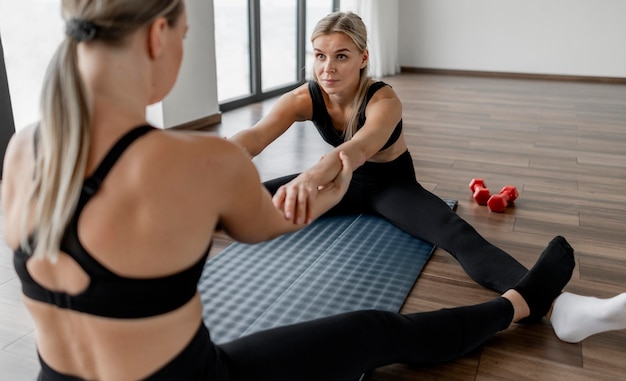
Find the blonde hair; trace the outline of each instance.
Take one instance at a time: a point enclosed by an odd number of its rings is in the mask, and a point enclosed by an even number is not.
[[[326,35],[337,32],[342,33],[349,37],[355,44],[359,50],[359,53],[363,53],[367,48],[367,29],[361,18],[357,14],[350,12],[333,12],[320,20],[316,25],[311,36],[311,42],[321,35]],[[344,141],[350,140],[356,131],[359,121],[359,116],[367,91],[369,82],[371,78],[368,76],[369,60],[365,67],[360,70],[360,80],[358,90],[352,104],[352,110],[351,115],[344,127]],[[316,82],[319,79],[314,71],[313,77]]]
[[[28,205],[23,214],[21,230],[21,246],[30,253],[34,247],[33,257],[56,260],[63,234],[76,208],[83,184],[91,134],[92,113],[90,97],[78,69],[77,47],[79,43],[101,43],[113,45],[123,45],[129,35],[160,17],[165,17],[173,27],[184,9],[184,0],[62,0],[62,13],[66,23],[66,37],[55,52],[46,72],[40,101],[41,119],[36,156],[35,174]],[[29,243],[28,221],[34,221],[34,230]]]

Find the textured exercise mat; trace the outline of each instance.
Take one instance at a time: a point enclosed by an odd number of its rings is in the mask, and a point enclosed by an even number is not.
[[[223,343],[257,331],[355,310],[372,309],[399,311],[406,297],[434,249],[433,245],[414,238],[381,218],[367,215],[322,217],[304,229],[258,244],[233,243],[206,264],[198,287],[204,307],[204,319],[214,342]],[[453,209],[457,202],[446,200]]]

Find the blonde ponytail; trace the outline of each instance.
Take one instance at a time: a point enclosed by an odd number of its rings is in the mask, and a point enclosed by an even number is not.
[[[184,10],[183,0],[62,0],[63,15],[66,19],[66,38],[60,45],[52,59],[46,73],[41,96],[41,122],[38,129],[38,139],[34,180],[28,199],[28,207],[23,211],[21,231],[21,245],[28,252],[32,253],[34,257],[56,261],[63,235],[76,209],[84,182],[90,142],[92,123],[91,98],[78,69],[78,44],[96,40],[100,43],[115,45],[123,44],[126,38],[141,27],[148,25],[159,17],[165,17],[172,27]]]
[[[357,95],[354,99],[352,105],[352,111],[344,130],[344,141],[348,141],[352,138],[358,127],[359,121],[359,116],[361,112],[363,107],[365,106],[364,102],[369,86],[370,77],[366,75],[361,75],[359,86],[357,91]]]
[[[26,225],[29,216],[34,219],[36,227],[34,238],[34,257],[56,260],[61,239],[64,229],[75,210],[82,186],[86,166],[91,127],[91,110],[84,84],[78,71],[77,54],[77,41],[68,37],[58,48],[48,68],[45,78],[40,105],[42,118],[38,133],[37,157],[33,191],[30,196],[30,204],[34,208],[31,213],[26,210],[23,221]],[[27,237],[23,233],[21,246],[27,246]]]

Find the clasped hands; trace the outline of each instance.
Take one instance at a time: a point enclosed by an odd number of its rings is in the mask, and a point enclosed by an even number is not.
[[[341,165],[340,169],[331,181],[325,184],[317,184],[310,172],[305,171],[288,183],[280,187],[272,198],[275,207],[283,212],[285,219],[292,221],[297,224],[307,224],[340,201],[346,192],[352,177],[352,168],[348,157],[342,150],[339,154]]]

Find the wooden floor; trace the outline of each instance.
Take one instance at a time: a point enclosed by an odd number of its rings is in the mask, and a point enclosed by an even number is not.
[[[403,74],[385,79],[396,91],[403,102],[405,133],[421,184],[441,197],[459,199],[458,213],[489,240],[505,250],[527,266],[531,266],[549,240],[556,235],[564,235],[576,249],[577,265],[567,291],[599,297],[607,297],[626,291],[626,123],[626,85],[573,82],[415,74]],[[624,380],[626,372],[626,330],[598,334],[578,344],[563,343],[555,337],[548,323],[532,326],[513,326],[460,360],[427,369],[417,369],[403,365],[393,365],[368,374],[365,380]],[[31,379],[38,369],[31,323],[20,302],[19,286],[12,268],[12,254],[2,245],[0,259],[0,379],[15,380]],[[452,257],[438,249],[416,283],[403,308],[403,312],[423,311],[486,301],[496,295],[471,281]],[[255,160],[263,180],[301,170],[314,163],[328,149],[309,123],[299,123]],[[482,177],[493,192],[510,183],[518,188],[520,195],[514,206],[499,214],[477,205],[471,199],[468,184],[473,177]],[[226,136],[251,125],[270,109],[273,100],[226,113],[214,133]],[[217,235],[212,255],[216,255],[231,241],[225,235]]]

